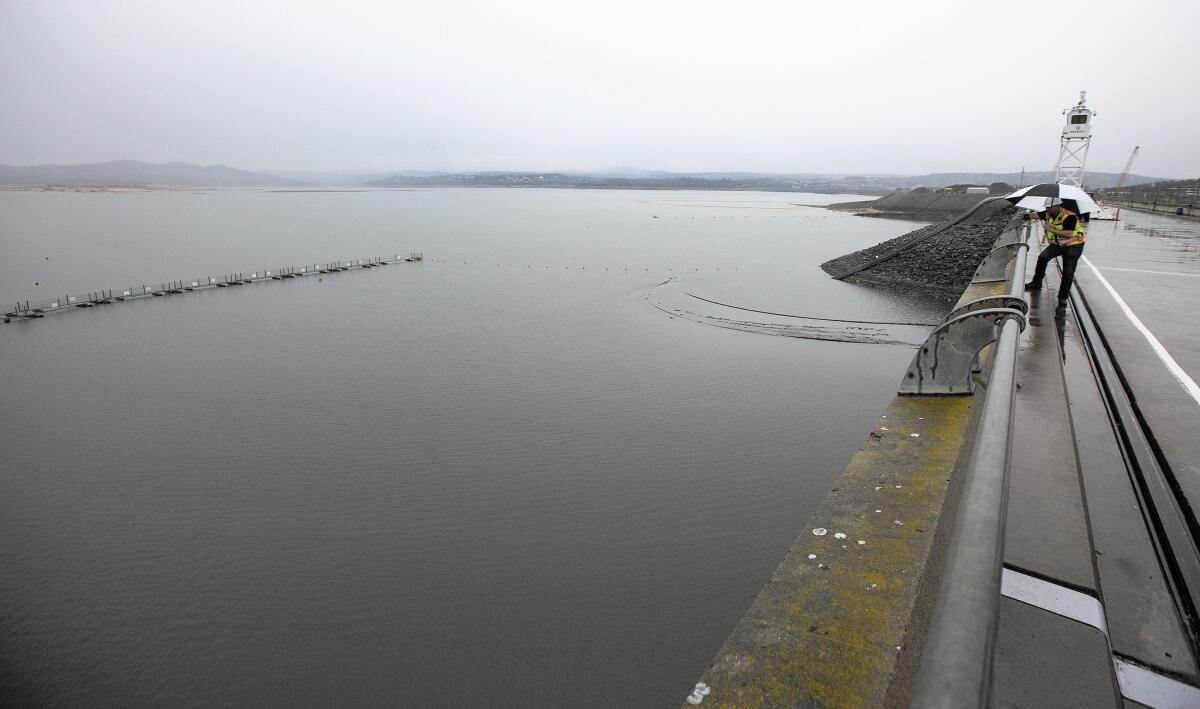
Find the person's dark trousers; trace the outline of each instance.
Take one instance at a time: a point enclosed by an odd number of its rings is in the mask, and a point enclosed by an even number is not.
[[[1085,244],[1080,244],[1069,246],[1061,246],[1057,244],[1050,244],[1039,255],[1033,277],[1029,284],[1030,289],[1040,288],[1043,280],[1048,263],[1054,258],[1060,256],[1062,257],[1062,275],[1061,284],[1057,296],[1059,300],[1066,300],[1068,296],[1073,283],[1076,268],[1083,251]]]

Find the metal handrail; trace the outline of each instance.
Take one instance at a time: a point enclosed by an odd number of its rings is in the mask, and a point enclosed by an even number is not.
[[[965,473],[965,480],[939,585],[933,616],[925,641],[912,701],[913,707],[955,709],[986,706],[989,697],[993,649],[998,621],[1008,487],[1011,457],[1016,367],[1020,322],[1007,317],[997,338],[985,401]],[[1012,295],[1022,295],[1028,249],[1022,249],[1015,259],[1009,291]],[[1031,236],[1031,225],[1020,226],[1027,241]]]

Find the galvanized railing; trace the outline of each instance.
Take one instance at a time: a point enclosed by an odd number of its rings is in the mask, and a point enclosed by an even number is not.
[[[912,702],[914,707],[955,709],[986,706],[989,697],[992,660],[999,610],[1005,523],[1012,440],[1016,365],[1019,335],[1024,325],[1024,318],[1005,317],[999,322],[985,398],[966,471],[962,493],[955,517],[932,619],[925,641]],[[1015,251],[1008,296],[1022,298],[1028,248],[1020,248]],[[1028,244],[1035,227],[1025,224],[1009,242]]]
[[[1096,193],[1096,198],[1108,206],[1121,206],[1144,210],[1187,216],[1200,216],[1197,211],[1200,207],[1200,187],[1191,186],[1187,187],[1178,187],[1147,189],[1136,187],[1123,190],[1101,190]]]
[[[1188,205],[1200,203],[1200,186],[1147,188],[1138,186],[1119,190],[1113,189],[1103,189],[1098,191],[1097,196],[1105,200],[1117,200],[1151,202],[1169,204]]]

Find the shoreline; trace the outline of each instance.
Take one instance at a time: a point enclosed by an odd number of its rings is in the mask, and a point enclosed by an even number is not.
[[[180,192],[211,191],[218,189],[231,189],[229,188],[158,186],[120,186],[78,185],[69,186],[63,185],[0,185],[0,192],[109,192],[118,193],[141,192],[157,192],[161,191]]]
[[[761,187],[740,187],[716,184],[709,186],[667,186],[650,184],[646,185],[612,186],[591,185],[585,186],[551,185],[443,185],[387,187],[383,186],[303,187],[292,188],[271,186],[243,187],[124,185],[0,185],[0,192],[99,192],[122,193],[145,192],[208,192],[249,191],[279,193],[395,192],[406,192],[436,189],[544,189],[567,190],[642,191],[717,192],[761,192],[787,194],[814,194],[871,196],[872,191],[817,191],[810,189],[785,189]]]

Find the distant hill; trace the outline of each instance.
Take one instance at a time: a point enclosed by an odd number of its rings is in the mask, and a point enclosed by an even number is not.
[[[364,182],[362,186],[377,188],[450,187],[530,187],[572,189],[610,189],[748,191],[815,192],[834,193],[851,191],[859,194],[886,191],[871,185],[858,185],[852,190],[839,180],[826,181],[807,179],[800,180],[778,175],[762,177],[705,176],[665,173],[666,176],[612,176],[602,173],[581,174],[559,173],[514,173],[490,172],[486,173],[461,173],[426,176],[398,175]]]
[[[1191,179],[1169,180],[1146,183],[1137,182],[1133,183],[1127,183],[1124,187],[1129,187],[1134,184],[1143,190],[1157,191],[1170,190],[1193,190],[1200,187],[1200,178],[1193,178]]]
[[[1014,185],[1020,184],[1021,173],[983,173],[964,172],[960,173],[937,173],[915,176],[880,176],[895,183],[896,187],[915,187],[922,186],[937,188],[958,184],[988,185],[994,182],[1003,182]],[[1086,172],[1084,180],[1085,187],[1089,190],[1115,186],[1120,173]],[[1031,172],[1027,171],[1024,175],[1024,185],[1053,181],[1053,172]],[[1127,178],[1125,184],[1130,185],[1152,182],[1163,179],[1154,177],[1130,174]]]
[[[673,176],[673,174],[667,171],[660,171],[648,170],[632,167],[622,166],[607,169],[593,174],[609,177],[636,178],[664,178]]]
[[[300,186],[299,182],[278,176],[245,171],[222,165],[201,166],[180,162],[158,164],[127,160],[102,163],[71,165],[45,165],[22,167],[0,164],[0,185],[21,186],[178,187],[216,187],[235,188]]]
[[[603,172],[584,173],[487,172],[467,173],[399,173],[361,183],[365,187],[534,187],[561,188],[715,190],[741,190],[832,193],[875,194],[924,186],[935,189],[960,184],[987,186],[998,181],[1018,185],[1022,176],[1018,173],[938,173],[913,176],[878,174],[848,175],[831,175],[807,173],[783,174],[739,172],[672,173],[641,170],[633,168],[614,168]],[[1113,173],[1087,173],[1086,184],[1089,190],[1114,185],[1120,175]],[[1047,172],[1026,172],[1024,185],[1052,181],[1052,174]],[[1129,175],[1126,185],[1152,182],[1158,178]]]
[[[201,166],[182,162],[160,164],[123,160],[97,164],[18,166],[0,165],[0,186],[224,188],[383,187],[531,187],[619,189],[740,190],[831,193],[876,194],[922,186],[934,189],[957,184],[989,185],[997,181],[1018,185],[1020,173],[959,172],[919,175],[732,172],[675,173],[620,166],[597,172],[532,172],[494,171],[461,173],[403,170],[370,174],[341,172],[291,171],[277,174],[246,171],[222,165]],[[1115,186],[1118,174],[1096,172],[1085,175],[1088,189]],[[1050,181],[1050,172],[1026,172],[1025,184]],[[1151,177],[1130,174],[1125,185],[1130,186],[1163,180]]]

